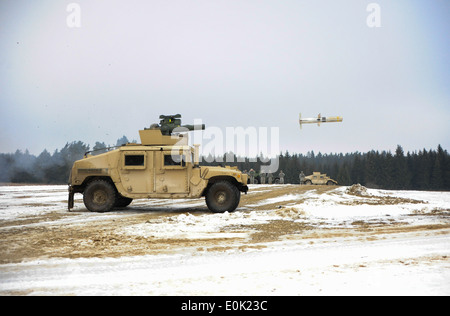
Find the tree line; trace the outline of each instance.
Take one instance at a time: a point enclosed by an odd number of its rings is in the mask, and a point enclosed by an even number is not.
[[[353,153],[316,154],[312,151],[305,155],[301,154],[285,152],[278,156],[279,168],[275,176],[283,170],[285,183],[298,184],[300,171],[307,175],[317,172],[325,173],[341,185],[350,185],[358,183],[367,187],[372,188],[406,190],[450,190],[450,154],[439,145],[436,150],[428,150],[424,149],[419,151],[404,153],[403,149],[399,144],[394,153],[387,151],[371,151],[364,153],[357,152]],[[236,166],[243,171],[254,170],[258,176],[265,157],[254,162],[253,159],[238,157],[234,163],[224,163],[229,165]],[[226,161],[225,154],[221,161]],[[212,161],[211,157],[208,157],[207,161]],[[213,165],[214,161],[206,164]]]
[[[300,171],[309,176],[313,172],[325,173],[341,185],[350,185],[358,183],[371,188],[406,190],[450,190],[450,154],[439,145],[436,150],[422,150],[405,153],[399,144],[394,153],[387,151],[371,151],[364,153],[357,152],[353,153],[316,154],[312,151],[305,154],[291,153],[287,151],[278,155],[279,170],[275,175],[282,170],[285,175],[285,183],[298,184]],[[83,157],[86,152],[90,150],[90,146],[80,141],[68,143],[52,154],[45,150],[37,156],[18,150],[14,153],[0,153],[0,182],[5,183],[62,184],[67,183],[73,162]],[[258,174],[266,159],[259,159],[238,157],[234,156],[233,162],[219,162],[228,160],[223,157],[202,157],[202,165],[213,165],[224,164],[238,167],[241,171],[248,171],[252,169]],[[92,149],[99,153],[107,151],[107,144],[97,141]],[[128,142],[128,138],[124,136],[117,140],[116,147]]]

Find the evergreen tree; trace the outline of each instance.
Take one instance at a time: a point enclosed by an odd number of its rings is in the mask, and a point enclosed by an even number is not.
[[[395,154],[393,162],[392,179],[392,187],[399,189],[405,189],[409,187],[409,174],[408,170],[407,161],[404,155],[403,148],[398,144]]]
[[[445,190],[449,190],[450,188],[450,157],[447,151],[442,149],[441,145],[438,145],[437,154],[437,159],[439,160],[440,170],[442,181],[442,189]]]
[[[117,140],[116,145],[117,146],[121,146],[126,144],[130,142],[129,141],[128,139],[124,134],[122,137]]]
[[[97,155],[95,154],[100,154],[104,153],[108,151],[108,146],[103,142],[99,142],[97,141],[94,146],[92,154]]]
[[[438,156],[436,156],[431,175],[430,183],[430,187],[435,190],[442,190],[443,188],[443,182],[441,166],[440,161]]]
[[[364,165],[359,154],[357,152],[354,157],[353,163],[351,169],[351,182],[356,184],[357,183],[364,185],[365,185],[364,176]]]
[[[351,179],[349,169],[346,163],[344,163],[339,169],[339,170],[337,178],[337,182],[342,185],[350,185],[351,183]]]
[[[364,172],[365,176],[365,181],[364,181],[367,186],[373,188],[378,188],[377,182],[378,172],[379,172],[378,167],[377,160],[378,152],[373,151],[366,153],[366,160]]]

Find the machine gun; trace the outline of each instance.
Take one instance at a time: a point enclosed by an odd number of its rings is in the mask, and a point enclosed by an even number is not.
[[[177,132],[199,130],[205,130],[205,124],[197,125],[181,125],[181,114],[176,114],[174,115],[160,115],[160,121],[159,125],[157,124],[152,124],[149,129],[160,129],[162,134],[162,135],[169,136],[173,134],[171,133]]]

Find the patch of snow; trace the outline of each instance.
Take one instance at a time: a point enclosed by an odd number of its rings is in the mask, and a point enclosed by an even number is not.
[[[266,248],[241,250],[236,248],[223,252],[202,251],[114,258],[47,259],[0,265],[0,294],[21,293],[36,295],[446,295],[450,295],[450,233],[444,229],[440,234],[430,235],[425,233],[414,235],[394,234],[372,241],[355,238],[286,240],[264,244]],[[261,205],[284,204],[282,209],[252,211],[251,205],[239,208],[236,212],[219,214],[200,212],[172,213],[168,211],[145,222],[124,227],[119,233],[164,238],[202,239],[207,238],[246,238],[248,233],[225,228],[264,223],[278,219],[300,221],[313,225],[345,227],[356,221],[396,221],[411,224],[431,223],[440,219],[428,215],[437,210],[450,210],[450,192],[395,191],[367,189],[367,197],[348,194],[347,187],[340,187],[319,195],[313,190],[300,194],[289,194],[263,200]],[[0,186],[0,221],[18,221],[16,228],[20,227],[20,221],[30,216],[67,212],[67,186],[26,186],[14,187]],[[82,224],[86,222],[133,215],[155,206],[158,211],[190,207],[204,207],[204,201],[180,200],[143,200],[134,202],[132,208],[102,214],[79,212],[72,216],[54,220],[50,223],[43,221],[26,225]],[[389,205],[365,203],[370,196],[397,198],[423,201],[423,203],[404,203]],[[273,186],[253,185],[252,190],[268,190]]]

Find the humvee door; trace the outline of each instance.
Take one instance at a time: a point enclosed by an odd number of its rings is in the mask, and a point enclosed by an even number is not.
[[[181,151],[175,155],[172,151],[161,151],[159,152],[155,152],[158,156],[156,163],[160,167],[156,171],[155,175],[156,179],[155,184],[157,193],[189,193],[189,167],[188,160],[190,157]]]
[[[146,193],[153,192],[154,175],[153,174],[153,152],[149,151],[123,151],[121,155],[119,172],[123,187],[128,193]]]

